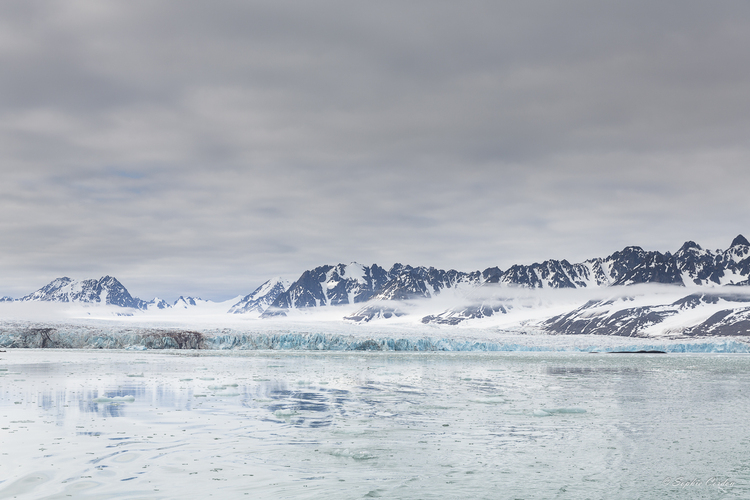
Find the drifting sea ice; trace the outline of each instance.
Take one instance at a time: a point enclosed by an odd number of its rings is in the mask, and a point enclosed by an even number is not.
[[[0,397],[0,498],[114,497],[123,498],[370,498],[667,498],[750,498],[750,430],[742,423],[750,410],[750,356],[677,354],[650,356],[568,353],[241,352],[237,351],[160,352],[13,350],[0,354],[0,371],[4,369]],[[674,486],[678,477],[694,480],[691,486]],[[135,363],[143,377],[130,378]],[[196,371],[216,381],[194,379]],[[239,396],[221,397],[229,390]]]

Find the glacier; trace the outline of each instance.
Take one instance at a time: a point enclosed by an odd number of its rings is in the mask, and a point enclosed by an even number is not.
[[[750,353],[750,340],[736,337],[713,337],[660,339],[648,338],[632,338],[600,335],[552,335],[530,331],[432,329],[432,331],[413,329],[385,333],[374,330],[357,331],[312,325],[308,328],[293,328],[278,330],[254,331],[238,328],[206,328],[190,330],[179,328],[135,327],[128,325],[64,324],[40,324],[16,322],[0,322],[0,348],[73,349],[110,349],[151,350],[155,349],[232,350],[356,351],[431,352],[606,352],[610,353],[621,352],[658,351],[668,353]]]

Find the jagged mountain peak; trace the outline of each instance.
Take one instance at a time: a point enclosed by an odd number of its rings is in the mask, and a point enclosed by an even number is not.
[[[481,274],[483,280],[487,283],[498,283],[502,275],[502,271],[499,267],[495,266],[496,267],[491,267],[484,270]]]
[[[626,246],[623,250],[619,252],[614,252],[616,253],[631,254],[633,253],[640,254],[646,253],[642,247],[638,246],[630,245],[632,246]]]
[[[695,250],[699,251],[703,250],[702,247],[695,242],[693,241],[686,241],[678,251],[678,253],[685,253],[691,250]]]
[[[171,308],[172,306],[167,302],[165,300],[158,297],[156,297],[147,303],[147,309],[151,310],[154,309],[159,309],[159,310]]]
[[[26,301],[73,302],[80,303],[104,304],[141,309],[147,309],[147,303],[137,298],[132,297],[125,287],[114,277],[108,275],[101,278],[77,281],[67,277],[58,278],[36,291],[19,300]]]
[[[736,237],[735,237],[730,246],[730,248],[733,247],[742,245],[745,246],[750,246],[750,242],[741,234],[740,234]]]
[[[481,271],[465,272],[394,263],[388,270],[377,265],[365,266],[354,262],[320,266],[306,271],[293,283],[277,278],[271,279],[240,300],[236,298],[228,313],[256,312],[264,317],[301,308],[359,304],[363,315],[385,318],[396,315],[397,305],[392,302],[417,298],[432,299],[444,293],[441,303],[447,303],[455,297],[467,304],[445,314],[432,315],[437,323],[461,321],[502,312],[486,297],[496,289],[521,288],[592,288],[655,283],[694,287],[750,286],[750,242],[742,235],[737,235],[729,249],[714,251],[704,249],[694,241],[686,241],[677,252],[646,251],[638,246],[628,246],[605,257],[597,257],[578,263],[554,259],[528,265],[512,265],[504,271],[494,266]],[[100,278],[78,281],[65,276],[57,278],[35,292],[17,300],[27,300],[108,304],[147,310],[171,309],[202,310],[212,302],[182,295],[173,305],[157,298],[147,303],[131,296],[122,284],[113,276],[107,275]]]
[[[278,296],[289,288],[290,282],[280,277],[276,277],[268,280],[257,288],[251,293],[244,297],[230,308],[229,313],[239,314],[251,312],[264,313],[276,299]]]
[[[282,293],[279,294],[264,315],[268,316],[277,311],[300,308],[349,304],[367,301],[388,282],[390,278],[389,272],[374,264],[369,267],[354,263],[348,265],[339,264],[335,266],[329,265],[322,266],[306,271]]]
[[[401,272],[390,281],[376,297],[378,300],[404,300],[423,297],[428,299],[431,295],[424,281],[413,270],[408,272]]]
[[[192,297],[188,296],[188,297],[181,296],[173,303],[172,307],[179,307],[186,308],[189,306],[196,306],[200,302],[207,302],[197,297]]]
[[[67,277],[63,277],[57,278],[53,280],[47,285],[45,286],[49,287],[54,285],[59,286],[63,286],[75,280],[71,279],[73,278]]]

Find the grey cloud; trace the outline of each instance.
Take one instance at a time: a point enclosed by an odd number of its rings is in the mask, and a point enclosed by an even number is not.
[[[137,294],[170,296],[203,291],[215,298],[244,293],[274,274],[293,276],[308,267],[334,261],[396,262],[471,269],[551,258],[585,259],[631,245],[674,250],[687,238],[712,247],[726,245],[750,216],[746,199],[750,103],[746,90],[750,75],[750,6],[745,2],[610,2],[233,2],[51,2],[34,0],[0,5],[0,152],[3,181],[0,187],[0,294],[20,295],[60,274],[114,274]]]

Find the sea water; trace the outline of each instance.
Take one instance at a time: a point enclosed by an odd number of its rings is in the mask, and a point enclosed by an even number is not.
[[[750,498],[750,355],[735,354],[452,353],[236,351],[131,351],[10,349],[0,354],[0,498],[126,498],[398,498],[577,499],[628,498]]]

